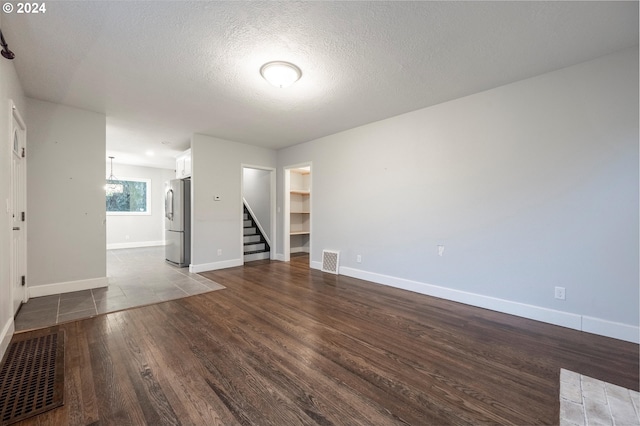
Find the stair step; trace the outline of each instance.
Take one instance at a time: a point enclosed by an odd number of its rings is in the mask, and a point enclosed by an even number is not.
[[[242,254],[246,255],[260,253],[269,253],[270,251],[271,250],[267,250],[263,249],[264,250],[257,250],[247,251]]]
[[[261,232],[258,228],[255,221],[248,210],[245,205],[243,212],[243,228],[244,262],[248,261],[264,259],[270,259],[270,248]]]
[[[261,253],[246,254],[244,257],[244,262],[248,262],[258,260],[270,259],[270,253],[268,252],[259,252]]]
[[[244,252],[245,254],[255,252],[259,252],[267,250],[266,248],[266,244],[264,243],[256,243],[254,244],[245,244],[244,248]]]

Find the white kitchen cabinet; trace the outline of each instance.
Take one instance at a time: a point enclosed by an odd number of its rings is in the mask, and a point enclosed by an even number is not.
[[[192,171],[192,164],[191,149],[188,150],[176,157],[176,178],[180,179],[185,178],[191,177]]]

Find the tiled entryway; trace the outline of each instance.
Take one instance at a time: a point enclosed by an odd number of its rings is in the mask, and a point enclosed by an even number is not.
[[[20,331],[54,325],[62,322],[90,317],[99,314],[166,301],[216,290],[223,289],[222,285],[196,274],[189,273],[188,268],[177,268],[164,261],[164,247],[159,247],[107,250],[107,274],[109,278],[109,287],[35,298],[31,298],[20,310],[15,322],[16,331]]]
[[[615,426],[640,426],[640,393],[567,370],[561,368],[560,377],[560,426],[610,425]]]

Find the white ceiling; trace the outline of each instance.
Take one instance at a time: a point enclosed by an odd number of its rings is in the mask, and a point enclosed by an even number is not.
[[[47,13],[35,15],[2,14],[2,29],[11,50],[16,54],[15,65],[27,96],[99,112],[107,115],[107,150],[118,162],[173,168],[173,156],[188,147],[191,133],[200,133],[259,146],[281,148],[558,69],[638,44],[638,2],[453,2],[327,2],[46,1]],[[276,89],[260,78],[260,65],[273,60],[291,61],[301,68],[304,76],[289,89]],[[153,158],[145,155],[147,150],[155,151]]]

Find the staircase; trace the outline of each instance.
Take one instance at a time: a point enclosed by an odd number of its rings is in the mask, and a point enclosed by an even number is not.
[[[243,227],[244,257],[245,262],[270,258],[270,247],[269,245],[246,206],[244,206],[244,215],[243,217],[244,223]]]

